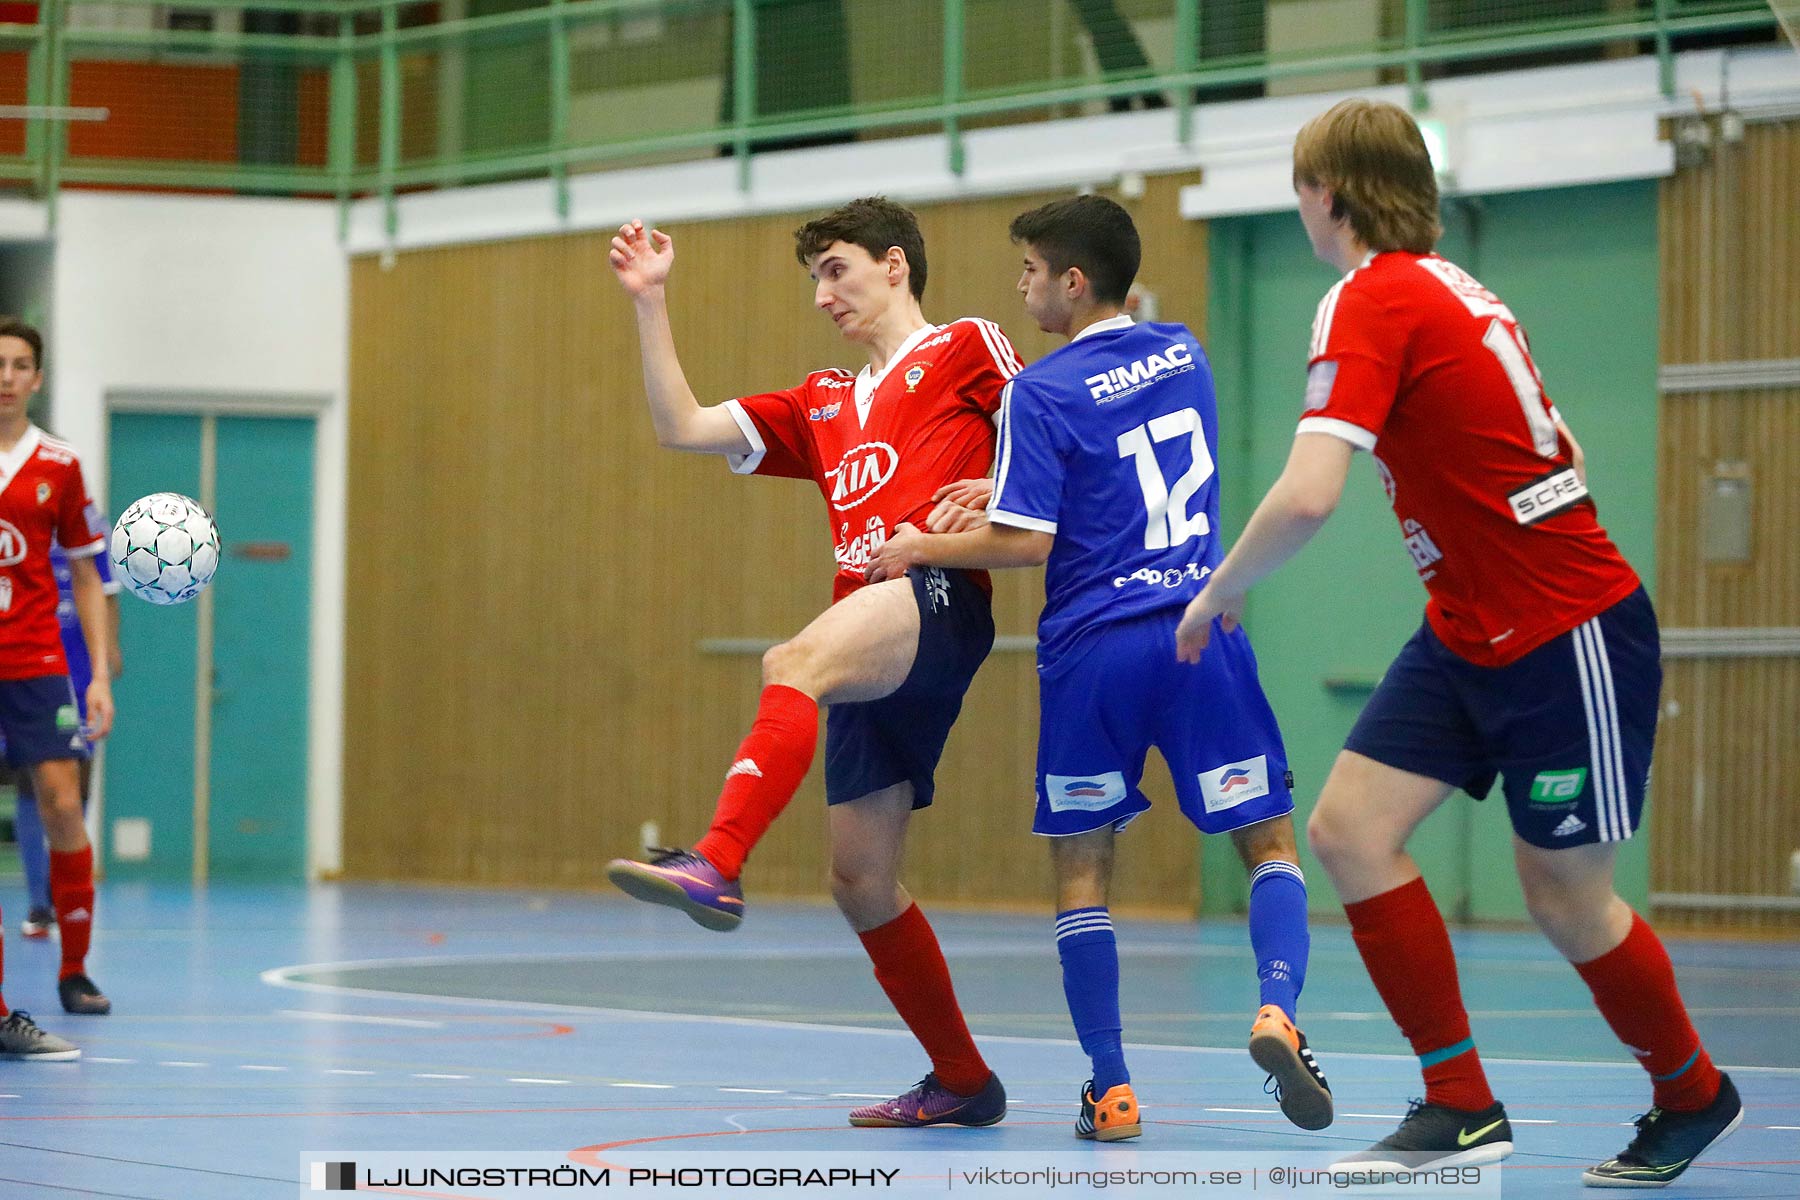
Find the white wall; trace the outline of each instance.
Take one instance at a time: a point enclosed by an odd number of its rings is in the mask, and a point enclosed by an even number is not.
[[[59,199],[46,380],[59,433],[82,450],[97,489],[107,481],[106,396],[123,390],[253,397],[317,397],[326,403],[319,420],[316,456],[308,771],[308,858],[313,874],[340,867],[343,606],[348,352],[348,261],[338,240],[336,205],[320,201],[70,192]]]

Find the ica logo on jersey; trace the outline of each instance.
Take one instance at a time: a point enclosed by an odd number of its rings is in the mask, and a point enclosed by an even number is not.
[[[25,537],[21,531],[9,521],[0,519],[0,567],[13,566],[23,561],[27,553],[28,545]]]
[[[1091,397],[1098,402],[1104,403],[1135,391],[1169,373],[1191,370],[1194,364],[1191,351],[1185,344],[1177,342],[1168,346],[1164,351],[1085,379]]]
[[[898,465],[898,452],[886,442],[870,442],[858,445],[845,452],[837,467],[827,470],[826,477],[831,483],[830,501],[834,509],[845,512],[867,501],[891,479]]]

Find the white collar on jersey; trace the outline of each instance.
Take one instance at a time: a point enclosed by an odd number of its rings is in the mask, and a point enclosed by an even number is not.
[[[944,328],[927,323],[904,340],[878,372],[872,372],[870,366],[865,366],[859,373],[855,381],[854,395],[859,424],[865,425],[872,402],[875,389],[883,382],[892,368],[909,354],[925,339]]]
[[[0,457],[0,490],[4,490],[22,468],[36,452],[41,443],[41,430],[34,424],[29,424],[25,433],[11,451]]]
[[[1071,342],[1078,340],[1088,335],[1130,328],[1134,325],[1134,320],[1130,315],[1121,313],[1113,317],[1100,320],[1090,324],[1071,337]]]

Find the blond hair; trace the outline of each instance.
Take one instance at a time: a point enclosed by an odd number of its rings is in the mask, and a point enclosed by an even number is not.
[[[1373,251],[1400,250],[1429,253],[1441,235],[1436,175],[1424,139],[1412,117],[1396,104],[1349,98],[1309,121],[1296,136],[1293,155],[1293,182],[1331,190],[1334,198],[1333,216],[1347,216],[1357,237]]]

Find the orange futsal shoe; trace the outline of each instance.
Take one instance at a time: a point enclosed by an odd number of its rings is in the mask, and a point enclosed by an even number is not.
[[[1092,1080],[1082,1087],[1080,1112],[1075,1129],[1077,1138],[1107,1142],[1135,1138],[1142,1134],[1141,1113],[1133,1090],[1129,1084],[1116,1085],[1097,1101],[1092,1096]]]
[[[1323,1129],[1331,1124],[1334,1114],[1332,1097],[1327,1081],[1315,1061],[1305,1038],[1277,1005],[1265,1005],[1260,1010],[1253,1025],[1249,1046],[1251,1056],[1270,1076],[1270,1087],[1286,1117],[1297,1126],[1311,1130]]]

